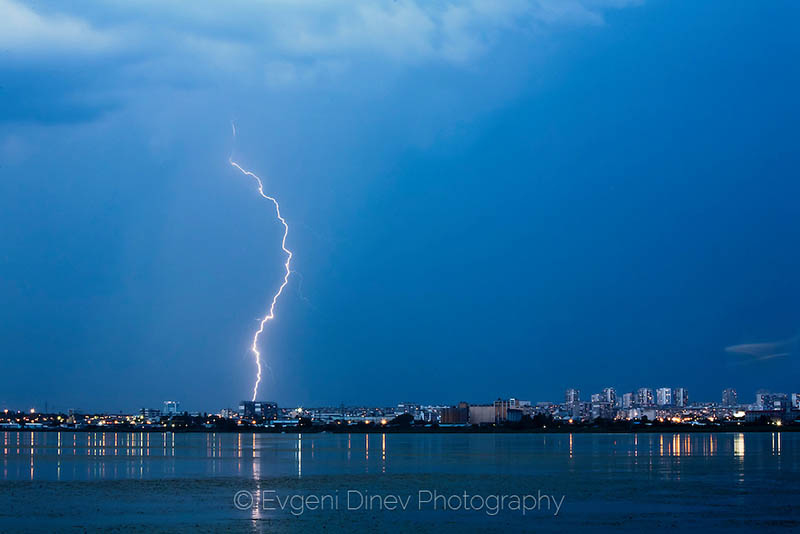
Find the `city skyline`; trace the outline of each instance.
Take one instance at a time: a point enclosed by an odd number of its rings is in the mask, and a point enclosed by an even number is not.
[[[214,412],[190,411],[175,400],[164,400],[162,408],[144,407],[133,413],[88,412],[71,408],[68,412],[53,410],[44,412],[3,410],[0,414],[0,428],[7,430],[77,431],[122,430],[177,432],[183,431],[230,432],[265,431],[279,432],[292,428],[304,431],[365,432],[414,427],[419,430],[508,431],[591,429],[596,430],[637,431],[650,428],[662,429],[681,424],[683,429],[748,430],[763,431],[773,426],[792,431],[800,427],[800,393],[772,393],[763,389],[756,392],[754,403],[741,402],[735,389],[727,388],[722,391],[721,402],[690,401],[686,388],[657,388],[655,397],[651,388],[641,388],[618,397],[615,388],[607,387],[600,393],[592,393],[589,400],[581,400],[579,390],[572,388],[565,389],[563,402],[541,401],[534,402],[518,398],[498,398],[490,402],[477,403],[460,401],[456,404],[436,405],[403,401],[392,406],[351,406],[281,407],[275,402],[259,400],[241,400],[236,409],[226,408]]]
[[[748,393],[732,387],[723,388],[715,398],[690,395],[687,388],[679,387],[657,387],[643,386],[628,390],[607,386],[596,392],[579,388],[565,388],[560,397],[550,398],[539,398],[528,395],[499,395],[482,399],[470,399],[453,397],[448,400],[433,402],[423,399],[408,399],[384,403],[366,402],[344,403],[307,403],[277,402],[273,399],[269,400],[260,399],[231,401],[221,410],[232,409],[245,403],[265,403],[283,406],[307,407],[311,408],[362,407],[384,408],[407,403],[428,406],[451,406],[458,402],[479,405],[493,402],[500,399],[515,399],[528,398],[532,404],[561,404],[568,405],[572,403],[589,404],[597,402],[609,403],[613,406],[623,408],[638,406],[673,406],[678,407],[716,404],[720,406],[747,405],[754,405],[759,402],[760,395],[782,395],[789,399],[800,398],[800,394],[793,391],[780,391],[762,387]],[[220,406],[211,407],[196,405],[180,407],[182,402],[174,399],[140,403],[132,407],[113,409],[101,409],[67,404],[67,408],[56,403],[45,402],[25,407],[6,404],[0,406],[0,410],[35,413],[51,407],[51,413],[66,413],[70,411],[78,411],[82,413],[132,413],[143,410],[158,409],[154,406],[164,405],[163,413],[183,413],[185,407],[194,413],[219,413]],[[659,391],[669,389],[669,400],[664,401]]]

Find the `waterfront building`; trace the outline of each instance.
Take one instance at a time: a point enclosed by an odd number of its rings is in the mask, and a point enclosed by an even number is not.
[[[440,412],[440,422],[443,424],[465,424],[469,423],[469,411],[470,405],[467,403],[462,401],[455,406],[442,408]]]
[[[491,405],[469,405],[469,424],[475,425],[495,423],[495,407],[492,403]]]
[[[498,398],[494,403],[495,413],[495,422],[499,423],[509,420],[509,410],[515,410],[522,414],[531,413],[531,405],[530,401],[524,401],[519,399],[513,398],[506,400]]]
[[[140,414],[144,419],[151,420],[158,420],[161,416],[161,410],[152,408],[140,408]]]
[[[270,421],[278,419],[278,406],[276,402],[258,401],[248,401],[244,400],[240,402],[238,412],[240,417],[247,419],[262,419]]]

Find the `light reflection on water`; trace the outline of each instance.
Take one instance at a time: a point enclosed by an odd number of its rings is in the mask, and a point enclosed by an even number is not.
[[[740,473],[738,482],[743,482],[747,461],[773,459],[776,468],[796,468],[800,462],[800,434],[776,432],[772,433],[550,434],[409,434],[354,435],[348,434],[266,434],[139,432],[45,432],[3,431],[2,436],[2,480],[82,480],[236,476],[250,478],[256,482],[271,476],[303,477],[320,474],[427,472],[495,472],[506,469],[510,459],[517,471],[534,473],[563,469],[573,472],[581,463],[604,457],[621,469],[672,470],[679,478],[681,458],[719,458],[730,463],[729,468]],[[379,447],[373,442],[373,454],[369,454],[371,441],[380,439]]]
[[[261,447],[257,439],[257,434],[253,433],[251,436],[252,444],[251,451],[252,465],[252,475],[255,485],[255,490],[256,494],[260,495],[262,491],[261,480]],[[257,506],[253,506],[251,509],[252,518],[256,520],[261,518],[261,507]],[[298,466],[300,465],[300,461],[298,457]]]

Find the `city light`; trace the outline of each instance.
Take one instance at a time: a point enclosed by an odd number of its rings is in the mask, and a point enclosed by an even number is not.
[[[590,400],[581,400],[579,390],[569,389],[563,402],[533,402],[516,398],[501,399],[475,404],[460,402],[456,405],[428,405],[405,402],[389,407],[356,406],[279,408],[275,402],[241,401],[238,411],[225,407],[215,415],[180,410],[178,401],[164,401],[164,410],[142,407],[138,413],[127,415],[98,413],[85,415],[71,409],[69,415],[61,413],[40,413],[33,408],[23,411],[4,409],[0,414],[0,424],[5,428],[123,429],[128,430],[169,429],[181,430],[211,428],[220,430],[241,428],[275,431],[293,427],[333,430],[347,427],[356,429],[410,427],[435,430],[440,427],[523,429],[572,429],[576,428],[628,431],[645,426],[674,431],[702,427],[712,429],[740,431],[747,427],[764,430],[764,426],[792,428],[800,426],[800,393],[772,393],[760,390],[754,403],[734,405],[724,399],[736,399],[727,388],[723,394],[723,403],[694,401],[691,405],[661,404],[648,394],[637,395],[626,393],[618,397],[612,388],[604,388],[603,392],[590,395]]]

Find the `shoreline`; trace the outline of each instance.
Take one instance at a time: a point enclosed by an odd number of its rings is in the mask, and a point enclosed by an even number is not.
[[[692,427],[675,427],[657,426],[633,429],[595,428],[512,429],[500,428],[468,428],[456,427],[434,428],[394,428],[390,427],[376,428],[327,429],[291,428],[201,429],[180,429],[150,428],[146,429],[128,428],[113,429],[100,427],[71,429],[72,428],[24,428],[0,429],[4,432],[57,433],[61,432],[84,433],[163,433],[186,434],[329,434],[417,434],[421,435],[436,434],[604,434],[657,434],[724,433],[753,433],[800,432],[800,426],[752,425],[742,426]]]

